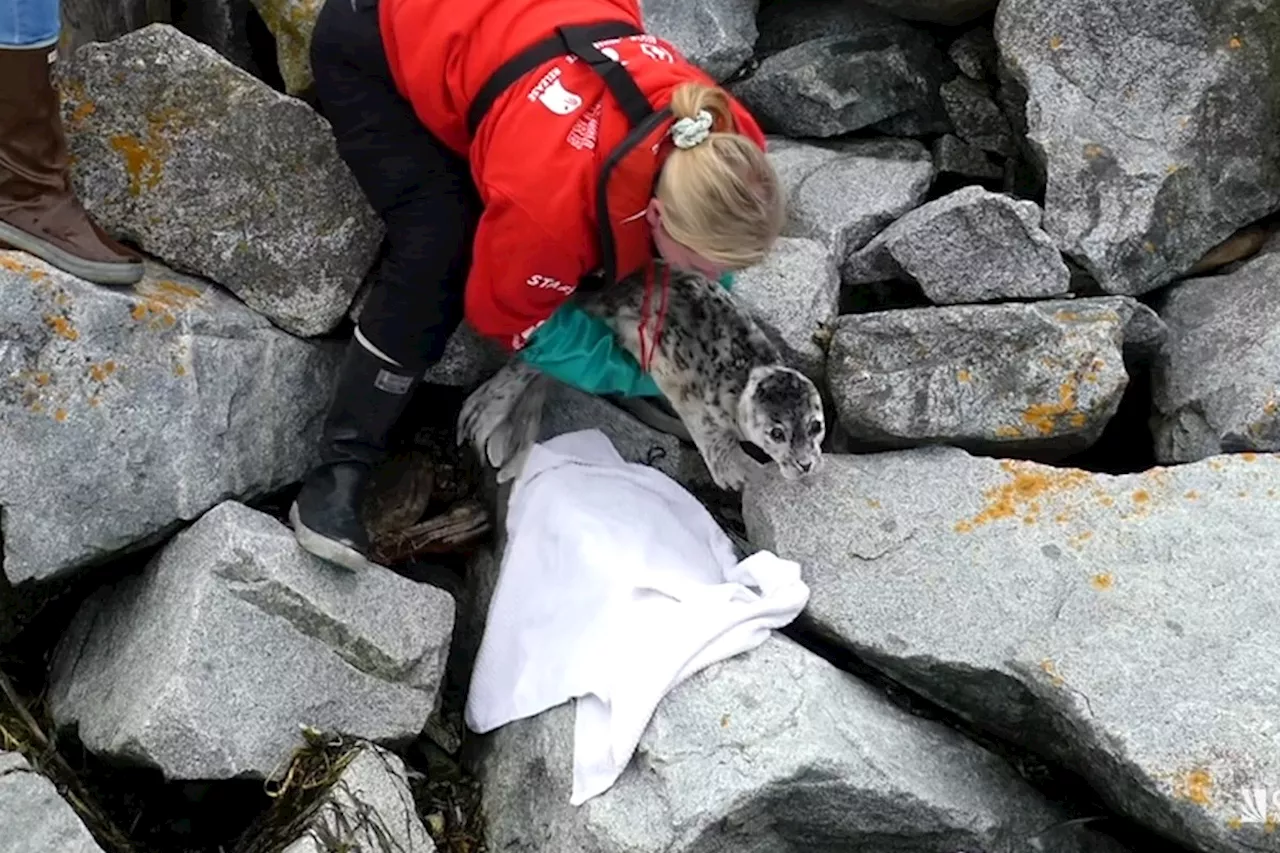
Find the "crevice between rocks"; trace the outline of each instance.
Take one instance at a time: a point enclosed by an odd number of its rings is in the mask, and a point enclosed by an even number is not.
[[[855,653],[826,631],[805,613],[780,632],[841,670],[858,678],[879,690],[898,707],[911,715],[943,724],[1008,762],[1026,782],[1048,800],[1065,808],[1073,819],[1091,819],[1094,829],[1135,850],[1170,853],[1197,853],[1193,848],[1185,847],[1127,817],[1115,813],[1084,777],[1060,762],[977,727],[959,714],[930,699],[886,673],[869,660]],[[1029,696],[1027,705],[1029,716],[1044,716],[1036,712]],[[1014,684],[1015,691],[1026,693],[1022,685]]]

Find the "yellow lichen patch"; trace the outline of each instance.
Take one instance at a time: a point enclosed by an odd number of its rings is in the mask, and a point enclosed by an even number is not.
[[[79,336],[78,332],[67,318],[57,315],[45,315],[43,319],[45,323],[55,334],[68,340],[75,341]]]
[[[1252,462],[1256,461],[1258,457],[1257,453],[1253,452],[1244,452],[1240,454],[1240,458],[1245,462]]]
[[[1059,35],[1054,35],[1049,40],[1049,45],[1050,49],[1056,51],[1062,49],[1065,40]]]
[[[1073,427],[1081,428],[1085,426],[1087,422],[1087,417],[1083,413],[1077,412],[1070,416],[1070,422]]]
[[[995,430],[996,437],[1007,438],[1018,438],[1022,436],[1022,432],[1019,428],[1007,425],[998,425]]]
[[[1076,406],[1076,379],[1072,377],[1059,385],[1059,397],[1058,402],[1032,405],[1023,412],[1023,420],[1043,435],[1052,434],[1057,427],[1058,418],[1073,414]]]
[[[1062,309],[1055,312],[1054,316],[1056,320],[1063,322],[1077,322],[1080,318],[1079,312]]]
[[[4,269],[11,272],[25,273],[30,272],[31,268],[9,256],[0,255],[0,269]]]
[[[1148,503],[1150,500],[1150,495],[1145,489],[1138,489],[1133,492],[1132,497],[1133,502],[1140,505]]]
[[[1242,46],[1242,39],[1238,36],[1232,36],[1228,42],[1228,48],[1232,50],[1239,50]]]
[[[960,369],[957,373],[957,381],[961,383],[969,383],[971,380],[971,373],[965,369]]]
[[[1187,491],[1184,495],[1185,498],[1189,500],[1195,500],[1199,498],[1199,494],[1197,490],[1192,489]]]
[[[1065,683],[1065,679],[1057,672],[1056,664],[1050,659],[1043,659],[1040,665],[1042,670],[1051,677],[1051,683],[1056,687],[1060,687]]]
[[[879,500],[867,498],[866,502],[869,508],[878,509],[881,507],[881,503]]]
[[[1054,519],[1057,523],[1062,524],[1069,522],[1072,516],[1068,511],[1064,511],[1057,514]]]
[[[1098,499],[1100,504],[1105,507],[1110,507],[1114,505],[1114,500],[1111,496],[1106,494],[1101,494]]]
[[[185,366],[180,363],[174,365],[173,371],[176,376],[184,376],[187,371]]]
[[[59,422],[65,422],[68,417],[67,409],[59,407],[54,414],[54,419]]]
[[[1091,539],[1093,535],[1091,531],[1083,531],[1069,538],[1067,542],[1068,546],[1074,550],[1079,551],[1083,549],[1084,544],[1087,540]]]
[[[71,112],[68,121],[71,127],[76,127],[95,112],[97,108],[95,103],[89,100],[85,100],[77,105]]]
[[[1096,589],[1101,590],[1106,590],[1112,588],[1114,584],[1114,577],[1109,573],[1104,572],[1093,575],[1090,580],[1091,585]]]
[[[1242,826],[1242,818],[1238,817],[1232,817],[1227,820],[1226,823],[1227,828],[1234,830],[1239,830]]]
[[[154,188],[163,176],[163,164],[160,158],[143,142],[135,136],[127,134],[117,134],[109,138],[109,145],[123,157],[125,169],[129,179],[129,194],[136,197],[140,194],[144,186],[148,189]]]
[[[1174,796],[1180,799],[1185,799],[1200,805],[1207,805],[1212,802],[1211,791],[1214,784],[1211,774],[1206,770],[1197,768],[1178,775],[1174,783]]]
[[[1084,150],[1084,156],[1088,159],[1097,159],[1105,154],[1105,150],[1102,146],[1095,143],[1085,145]]]
[[[983,491],[986,505],[974,518],[959,521],[954,528],[959,532],[967,532],[978,526],[1000,519],[1019,517],[1039,518],[1043,499],[1086,485],[1092,478],[1088,472],[1078,469],[1052,468],[1014,460],[1005,460],[1000,466],[1012,476],[1012,481]]]
[[[101,383],[106,381],[116,370],[116,363],[112,360],[108,360],[102,363],[90,363],[88,370],[89,375],[92,380]]]
[[[1222,460],[1214,458],[1207,461],[1207,466],[1214,471],[1222,471],[1225,466]]]

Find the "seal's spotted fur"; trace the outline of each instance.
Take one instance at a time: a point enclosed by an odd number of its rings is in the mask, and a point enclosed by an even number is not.
[[[778,464],[783,476],[790,479],[818,469],[825,426],[821,397],[813,383],[800,372],[784,365],[777,350],[738,301],[716,283],[695,272],[670,268],[664,322],[651,358],[649,373],[683,422],[719,487],[740,490],[753,463],[740,444],[743,439],[756,445]],[[499,468],[518,468],[524,452],[535,441],[546,379],[517,358],[470,396],[459,420],[459,441],[470,441],[489,462]],[[653,308],[661,299],[655,284],[645,305],[646,275],[639,272],[600,292],[575,294],[576,303],[611,326],[621,345],[639,361],[642,352],[639,332],[643,310],[651,327]]]

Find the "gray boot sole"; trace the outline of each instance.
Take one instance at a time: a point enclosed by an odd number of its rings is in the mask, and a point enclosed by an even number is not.
[[[363,571],[378,566],[353,548],[324,536],[309,528],[301,522],[296,501],[290,508],[289,516],[297,541],[302,548],[320,559],[353,572]]]
[[[127,261],[118,263],[88,261],[70,254],[43,240],[5,223],[0,221],[0,241],[35,256],[76,277],[96,284],[130,286],[143,279],[144,269],[141,263]]]

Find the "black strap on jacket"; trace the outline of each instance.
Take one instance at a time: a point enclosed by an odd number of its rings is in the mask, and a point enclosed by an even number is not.
[[[595,42],[644,34],[632,24],[618,21],[606,21],[600,23],[559,27],[555,34],[527,48],[507,61],[495,71],[480,89],[467,112],[469,133],[473,136],[492,105],[505,90],[526,74],[554,58],[573,54],[584,61],[603,81],[627,117],[632,132],[606,158],[599,180],[596,201],[603,277],[603,281],[582,283],[579,289],[592,289],[600,284],[611,285],[617,280],[616,250],[610,223],[607,188],[610,175],[618,163],[670,115],[669,107],[655,111],[651,103],[624,67],[595,46]]]
[[[498,97],[517,80],[548,61],[565,55],[577,55],[589,64],[603,79],[619,100],[633,125],[653,110],[650,104],[623,67],[595,47],[594,42],[643,34],[641,30],[626,22],[608,21],[594,24],[559,27],[555,34],[526,48],[499,67],[482,86],[468,109],[467,121],[470,134],[474,136],[481,122]],[[644,115],[635,115],[641,108]]]

